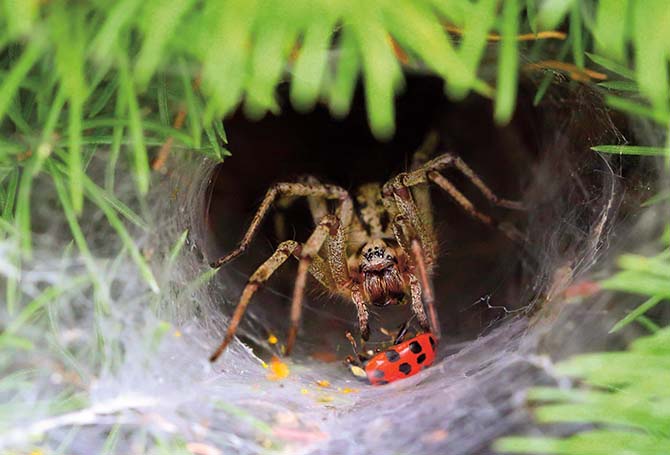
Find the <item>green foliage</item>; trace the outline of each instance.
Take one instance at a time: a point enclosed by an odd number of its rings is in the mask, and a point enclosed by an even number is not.
[[[348,114],[357,84],[363,85],[371,131],[380,139],[390,138],[395,128],[394,99],[403,88],[403,68],[426,68],[445,81],[445,92],[456,101],[473,92],[492,99],[496,122],[504,125],[514,114],[522,51],[529,64],[552,58],[583,69],[594,65],[607,73],[608,80],[597,84],[611,107],[667,125],[670,121],[668,72],[670,11],[665,0],[449,0],[162,0],[76,1],[0,0],[0,240],[20,246],[0,262],[7,265],[5,295],[8,322],[0,336],[0,348],[30,350],[34,343],[21,332],[30,322],[47,313],[54,333],[59,329],[53,313],[60,297],[91,287],[96,315],[101,318],[110,311],[109,287],[104,282],[81,221],[87,207],[94,207],[116,233],[119,247],[130,256],[149,290],[160,292],[154,273],[133,239],[131,229],[148,230],[147,222],[115,196],[117,170],[126,158],[141,200],[151,186],[153,157],[170,138],[176,150],[187,148],[220,161],[228,154],[222,119],[240,106],[251,119],[278,112],[277,85],[288,82],[291,103],[304,112],[323,102],[336,118]],[[537,417],[547,422],[576,421],[623,425],[617,432],[609,426],[563,439],[506,439],[498,448],[518,452],[593,453],[614,447],[636,449],[639,453],[668,452],[667,419],[667,358],[668,333],[643,316],[646,311],[670,297],[668,255],[649,258],[626,256],[621,259],[622,271],[604,282],[602,286],[646,296],[647,300],[611,330],[636,322],[657,333],[634,344],[630,352],[577,357],[561,365],[561,370],[601,389],[562,391],[542,389],[531,397],[555,403],[541,407]],[[19,289],[22,264],[31,260],[33,183],[42,177],[52,183],[74,247],[82,258],[86,274],[26,297]],[[567,40],[556,47],[541,40],[529,46],[519,41],[516,35],[554,29],[567,30]],[[594,151],[669,157],[668,147],[602,145]],[[105,182],[93,182],[86,169],[99,149],[104,150]],[[0,379],[0,389],[16,390],[31,380],[27,371]],[[488,47],[496,47],[495,81],[481,67]],[[83,377],[85,373],[66,349],[55,345],[63,363]],[[547,70],[534,99],[539,104],[552,80],[553,70]],[[56,412],[73,406],[72,393],[51,400]],[[217,270],[207,270],[181,292],[187,293],[212,278]],[[171,265],[187,240],[185,231],[167,254]],[[115,426],[103,451],[114,452],[120,430]],[[169,453],[186,448],[157,440],[155,444]],[[0,414],[15,414],[19,403],[0,405]],[[662,193],[647,204],[666,202],[670,196]],[[185,113],[183,129],[175,120]],[[101,352],[109,341],[100,336]],[[670,243],[670,226],[663,241]]]
[[[665,328],[651,335],[639,338],[624,352],[600,353],[576,356],[557,365],[557,373],[580,379],[588,388],[561,389],[553,388],[534,388],[529,393],[529,399],[539,404],[534,413],[538,421],[547,424],[572,423],[595,424],[566,438],[533,437],[509,437],[499,440],[495,446],[496,450],[507,453],[560,454],[650,454],[670,452],[670,392],[667,385],[670,381],[670,328]]]
[[[5,210],[3,220],[18,227],[25,254],[30,254],[30,189],[33,178],[46,169],[44,163],[52,160],[67,166],[67,187],[74,214],[80,217],[86,197],[83,182],[86,171],[83,147],[96,143],[110,150],[106,189],[113,190],[115,169],[122,150],[127,148],[140,195],[148,191],[151,175],[149,154],[170,137],[178,144],[222,159],[227,153],[221,119],[242,103],[247,114],[255,118],[279,110],[275,89],[282,81],[290,81],[290,99],[296,108],[309,111],[319,100],[327,104],[334,116],[347,115],[358,79],[362,79],[371,129],[380,138],[388,138],[394,131],[394,98],[403,86],[402,66],[425,67],[445,80],[445,91],[456,100],[473,91],[495,100],[495,120],[504,124],[513,115],[519,69],[519,34],[567,26],[569,45],[557,57],[565,59],[569,49],[578,68],[585,66],[585,54],[620,80],[608,81],[600,86],[607,92],[624,93],[626,97],[608,95],[610,105],[664,123],[668,121],[667,27],[662,26],[669,12],[662,0],[645,1],[607,0],[596,2],[519,0],[387,1],[250,1],[244,0],[79,2],[63,0],[47,2],[4,0],[4,14],[0,15],[0,128],[6,137],[0,145],[0,167],[24,168],[14,212]],[[500,37],[496,87],[483,79],[480,67],[490,33]],[[178,110],[185,110],[188,134],[172,126]],[[4,195],[14,180],[0,176]],[[447,25],[461,31],[458,39],[446,32]],[[548,78],[538,93],[538,103],[549,83]],[[551,58],[553,47],[543,46]]]

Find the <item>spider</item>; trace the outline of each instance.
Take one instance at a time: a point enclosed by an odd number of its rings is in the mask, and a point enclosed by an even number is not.
[[[412,311],[422,329],[430,332],[439,340],[440,330],[431,280],[436,265],[437,253],[429,184],[433,183],[443,190],[473,218],[486,225],[499,229],[512,240],[522,244],[523,236],[513,226],[498,222],[478,210],[440,171],[452,167],[461,172],[492,204],[514,210],[523,210],[521,203],[498,197],[464,161],[454,154],[444,153],[431,159],[439,142],[439,136],[432,131],[414,154],[410,171],[399,174],[384,183],[366,183],[355,191],[356,205],[349,192],[340,186],[323,183],[310,176],[296,182],[276,183],[269,188],[240,243],[236,249],[211,263],[211,267],[218,268],[242,254],[249,246],[273,203],[306,197],[316,227],[304,244],[291,240],[282,241],[275,251],[249,278],[233,314],[222,342],[210,358],[213,363],[231,342],[254,294],[291,255],[299,261],[290,310],[290,326],[285,347],[286,356],[291,353],[297,336],[307,275],[311,274],[325,289],[352,302],[356,309],[361,338],[368,341],[370,335],[368,306],[382,307],[409,303]]]

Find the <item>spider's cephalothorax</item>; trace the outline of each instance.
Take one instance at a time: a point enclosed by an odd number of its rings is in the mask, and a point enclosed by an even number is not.
[[[346,190],[335,185],[321,183],[313,177],[307,177],[299,182],[278,183],[269,188],[238,248],[211,264],[216,268],[238,256],[248,247],[273,203],[279,200],[292,200],[299,196],[307,198],[316,228],[303,244],[289,239],[281,243],[273,254],[250,277],[232,317],[223,341],[209,360],[216,360],[233,338],[253,294],[289,257],[294,256],[299,262],[290,315],[291,323],[286,344],[286,354],[291,352],[298,330],[307,275],[311,274],[324,288],[351,301],[356,308],[361,337],[365,340],[369,338],[368,305],[384,306],[408,303],[422,328],[439,338],[440,332],[431,283],[437,252],[428,184],[434,183],[441,188],[471,216],[487,225],[500,228],[511,240],[522,241],[522,235],[511,226],[500,225],[487,215],[479,212],[469,200],[439,172],[452,166],[466,176],[492,204],[512,209],[521,209],[521,204],[497,197],[459,157],[446,153],[429,160],[437,145],[438,137],[432,132],[423,145],[414,155],[411,170],[394,177],[384,184],[372,183],[358,187],[355,202]],[[335,208],[331,211],[328,201],[333,201]]]

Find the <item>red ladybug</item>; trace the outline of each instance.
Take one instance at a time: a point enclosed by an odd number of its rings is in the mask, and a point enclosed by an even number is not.
[[[415,375],[423,369],[432,365],[435,359],[435,351],[436,341],[434,337],[431,333],[422,333],[413,338],[395,345],[373,356],[365,365],[365,371],[369,380],[372,385],[381,385]]]
[[[402,341],[407,327],[403,327],[393,346],[368,358],[365,354],[358,353],[356,358],[350,356],[346,359],[352,372],[356,376],[367,380],[373,385],[382,385],[412,376],[416,374],[423,369],[433,364],[435,357],[436,340],[432,333],[422,333],[406,341]],[[347,336],[351,342],[356,353],[357,349],[354,339],[349,332]]]

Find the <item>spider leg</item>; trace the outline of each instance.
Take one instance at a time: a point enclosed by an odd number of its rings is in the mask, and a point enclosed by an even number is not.
[[[369,323],[369,315],[367,307],[364,296],[359,285],[352,286],[351,294],[352,300],[356,307],[359,326],[361,334],[361,338],[366,342],[369,338],[370,334]]]
[[[393,227],[393,231],[400,248],[411,257],[414,265],[419,277],[412,271],[405,272],[409,278],[410,285],[411,307],[412,311],[416,315],[420,325],[425,330],[430,331],[438,338],[440,338],[440,326],[436,309],[431,277],[432,268],[427,262],[424,249],[422,247],[420,241],[415,238],[409,237],[412,240],[408,240],[408,231],[411,231],[404,216],[398,215],[394,218]],[[426,316],[425,307],[427,307],[430,319]],[[423,301],[422,298],[422,287],[423,289]]]
[[[454,167],[464,175],[482,194],[491,203],[498,206],[514,210],[524,210],[524,205],[520,202],[501,198],[494,193],[472,169],[459,157],[450,153],[445,153],[428,162],[423,166],[403,175],[403,182],[406,186],[411,187],[421,183],[427,183],[427,176],[432,171],[437,172],[449,167]]]
[[[235,334],[248,305],[252,297],[259,288],[291,255],[296,254],[297,250],[300,250],[300,245],[294,241],[286,241],[281,243],[273,254],[253,273],[243,291],[239,302],[235,309],[222,342],[214,353],[210,357],[210,362],[214,362],[226,348],[232,340]]]
[[[473,218],[491,227],[496,228],[503,232],[506,236],[515,242],[522,245],[525,243],[525,236],[513,226],[506,223],[500,223],[488,215],[484,214],[477,210],[472,202],[466,197],[449,181],[438,172],[432,171],[428,173],[428,178],[444,190]]]
[[[350,281],[350,277],[346,254],[348,229],[353,216],[353,201],[348,197],[342,200],[336,211],[336,215],[340,221],[334,236],[328,238],[327,245],[327,259],[335,282],[339,290],[345,290]]]
[[[399,213],[394,217],[394,224],[401,222],[401,226],[405,226],[409,225],[411,232],[407,232],[401,227],[400,232],[409,238],[419,237],[418,238],[422,246],[427,266],[431,271],[436,259],[436,244],[432,230],[427,229],[420,215],[409,188],[404,182],[404,177],[408,174],[400,174],[384,185],[382,193],[385,205],[395,205]],[[399,234],[394,226],[394,234],[399,240]],[[409,253],[408,245],[406,241],[403,248]]]
[[[415,270],[409,270],[405,272],[409,279],[410,287],[411,306],[412,312],[416,315],[420,325],[424,330],[433,332],[436,337],[440,338],[440,328],[439,321],[435,307],[435,303],[431,277],[432,267],[429,267],[424,251],[419,240],[411,234],[411,228],[407,224],[406,218],[402,215],[397,215],[394,219],[392,225],[394,235],[400,247],[406,254],[412,258],[412,262],[415,266]],[[430,315],[430,319],[426,316],[424,301]],[[416,276],[415,271],[417,271],[419,276]],[[422,287],[423,289],[423,300],[422,297]]]
[[[518,202],[500,198],[491,191],[483,182],[480,177],[457,156],[450,154],[443,154],[425,164],[424,166],[408,173],[400,174],[384,185],[385,194],[393,194],[401,214],[405,216],[416,231],[425,253],[429,269],[432,265],[434,242],[429,236],[428,231],[420,225],[421,217],[408,189],[424,183],[434,182],[444,190],[473,218],[487,225],[501,230],[507,237],[522,245],[526,242],[524,236],[513,226],[499,222],[477,210],[472,202],[444,177],[438,171],[447,167],[453,166],[463,173],[480,191],[491,203],[505,208],[523,210],[523,205]]]
[[[434,224],[430,192],[430,187],[427,185],[417,185],[412,188],[412,192],[421,217],[428,230],[432,232]],[[427,135],[419,148],[413,154],[411,166],[412,171],[423,168],[434,153],[439,143],[439,134],[432,129]]]
[[[269,188],[264,198],[254,216],[249,227],[240,243],[236,249],[224,256],[211,263],[211,267],[217,268],[228,262],[238,256],[245,251],[260,227],[261,223],[275,200],[279,197],[286,196],[318,197],[328,199],[337,199],[342,200],[349,197],[347,191],[338,186],[326,184],[292,183],[283,182],[275,184]]]
[[[441,331],[437,313],[432,283],[429,273],[426,266],[423,249],[418,241],[414,239],[411,246],[411,253],[419,275],[419,279],[413,274],[410,275],[410,284],[412,299],[412,310],[417,316],[419,323],[424,330],[430,330],[438,340],[441,336]],[[421,297],[422,287],[425,305],[428,309],[429,319],[427,318]]]
[[[323,197],[308,196],[307,198],[308,206],[314,222],[316,224],[325,216],[328,214],[328,207],[326,201]],[[302,177],[300,182],[312,185],[320,185],[321,183],[316,177],[309,175]]]
[[[290,316],[290,326],[287,339],[286,348],[286,355],[290,354],[294,345],[302,312],[302,305],[307,276],[310,266],[328,237],[336,234],[340,223],[337,217],[333,215],[327,215],[322,219],[308,239],[301,248],[298,270],[293,293]]]
[[[303,260],[305,250],[309,248],[310,252],[315,246],[307,244],[314,237],[313,233],[309,240],[302,246],[297,242],[290,240],[281,243],[273,254],[253,273],[243,291],[241,297],[228,326],[224,339],[210,359],[211,363],[215,361],[226,348],[233,339],[244,314],[251,299],[260,286],[292,255],[303,263],[308,262],[308,272],[327,289],[335,290],[336,286],[326,263],[317,253],[307,261]],[[320,224],[314,232],[321,236]],[[292,321],[295,305],[295,294],[292,306]],[[298,323],[300,315],[300,307],[298,313]],[[290,351],[287,343],[287,354]],[[328,219],[324,224],[332,220]]]

